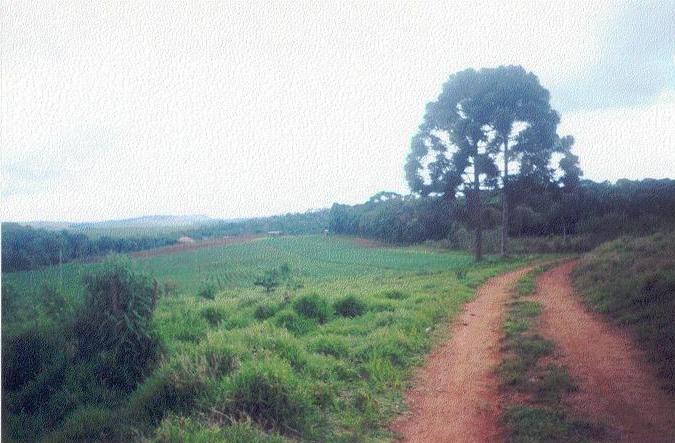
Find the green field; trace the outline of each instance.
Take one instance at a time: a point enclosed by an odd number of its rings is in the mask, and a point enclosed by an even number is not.
[[[162,343],[162,356],[151,375],[132,392],[112,392],[89,386],[84,396],[66,368],[63,380],[48,387],[54,392],[28,405],[40,404],[32,410],[18,407],[41,388],[28,383],[17,392],[3,393],[3,435],[30,441],[48,435],[51,440],[71,441],[92,438],[173,441],[258,441],[265,439],[298,439],[314,441],[379,441],[393,438],[386,427],[394,415],[402,410],[402,395],[412,371],[445,330],[443,326],[474,293],[474,288],[488,277],[523,264],[524,260],[487,261],[477,267],[468,254],[411,248],[367,248],[350,239],[315,236],[265,238],[248,243],[134,260],[132,266],[164,282],[171,281],[177,289],[159,300],[152,327]],[[42,270],[3,275],[3,285],[11,285],[16,300],[8,317],[3,313],[3,339],[48,321],[38,293],[46,280],[60,286],[75,310],[83,299],[82,276],[101,264],[69,264]],[[290,266],[295,288],[280,287],[270,295],[252,284],[258,274],[285,263]],[[196,295],[206,280],[218,287],[213,301]]]

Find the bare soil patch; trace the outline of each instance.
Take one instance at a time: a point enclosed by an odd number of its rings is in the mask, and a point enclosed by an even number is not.
[[[499,385],[495,369],[500,360],[500,347],[504,306],[515,284],[531,268],[525,268],[490,279],[478,289],[475,299],[465,305],[463,312],[451,326],[450,339],[434,350],[416,376],[412,387],[406,395],[406,401],[409,411],[395,420],[391,428],[403,442],[491,442],[504,440],[503,432],[498,423],[500,414]]]
[[[248,242],[266,236],[264,235],[241,235],[243,236],[222,237],[189,243],[178,244],[146,250],[134,252],[128,255],[134,257],[141,258],[178,253],[191,250],[204,248],[217,247],[232,244]]]
[[[566,367],[578,385],[578,390],[569,396],[568,403],[574,415],[608,426],[608,440],[626,442],[675,442],[675,398],[662,389],[653,369],[647,362],[644,354],[635,344],[628,331],[611,324],[599,314],[589,311],[573,293],[570,273],[577,262],[568,262],[543,274],[537,281],[537,300],[541,302],[543,310],[540,320],[540,330],[543,335],[556,343],[557,359]]]

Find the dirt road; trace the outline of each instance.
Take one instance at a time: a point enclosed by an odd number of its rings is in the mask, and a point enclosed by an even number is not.
[[[659,383],[652,368],[648,366],[644,355],[636,346],[627,331],[609,323],[599,315],[588,310],[572,291],[570,273],[576,263],[570,262],[544,273],[537,281],[537,299],[543,306],[540,328],[542,334],[556,343],[560,363],[566,367],[579,386],[579,390],[568,399],[573,413],[582,418],[608,426],[608,441],[643,442],[675,442],[675,399],[659,388]]]
[[[431,354],[415,378],[413,387],[406,396],[406,403],[410,411],[398,418],[392,425],[392,429],[404,442],[489,442],[500,441],[502,437],[498,424],[499,414],[498,381],[494,371],[500,359],[500,340],[502,336],[502,319],[505,303],[513,286],[528,270],[523,269],[493,278],[479,288],[474,300],[465,305],[464,311],[451,327],[451,338]]]
[[[543,336],[555,342],[556,362],[565,366],[580,388],[565,400],[572,415],[587,421],[607,426],[607,441],[636,442],[675,442],[675,398],[659,388],[659,383],[652,369],[627,332],[611,324],[599,314],[590,312],[572,290],[570,272],[576,263],[569,262],[544,273],[537,281],[537,293],[533,298],[541,303],[543,309],[538,328]],[[498,383],[494,370],[500,361],[500,344],[505,304],[514,285],[529,269],[524,269],[491,279],[479,289],[476,298],[465,306],[465,310],[451,327],[451,338],[431,354],[416,376],[413,387],[405,396],[409,412],[396,419],[391,428],[402,442],[504,442],[505,434],[498,424],[500,413]]]

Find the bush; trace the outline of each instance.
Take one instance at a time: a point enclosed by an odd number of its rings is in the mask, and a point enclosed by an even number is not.
[[[289,365],[282,360],[274,359],[259,361],[253,361],[248,363],[236,374],[227,387],[227,410],[235,417],[239,419],[251,418],[267,430],[271,430],[298,435],[307,429],[312,408],[310,397],[292,371]]]
[[[211,442],[252,442],[261,443],[265,442],[274,443],[282,443],[286,440],[277,435],[267,434],[252,424],[247,422],[235,423],[225,426],[215,426],[211,424],[206,424],[189,417],[184,417],[170,416],[163,420],[161,424],[155,432],[153,441],[160,443],[169,443],[198,442],[204,443]]]
[[[264,288],[265,292],[270,293],[274,291],[280,284],[280,275],[278,270],[275,269],[271,270],[266,271],[255,279],[254,284],[256,286],[260,286]]]
[[[78,409],[70,416],[65,421],[58,432],[50,435],[49,441],[56,442],[62,442],[85,441],[91,442],[98,441],[116,441],[121,440],[122,429],[120,429],[120,420],[111,410],[98,407],[89,406]]]
[[[367,305],[356,297],[352,295],[350,295],[338,301],[334,304],[334,308],[337,314],[344,317],[349,317],[353,318],[362,315],[367,309]]]
[[[136,419],[143,419],[157,424],[168,412],[184,412],[192,409],[200,396],[208,392],[210,386],[232,371],[238,364],[235,353],[224,339],[224,335],[212,335],[197,346],[190,348],[167,361],[156,372],[135,390],[131,397],[129,410]]]
[[[274,323],[278,326],[286,328],[287,330],[296,335],[303,335],[314,329],[317,325],[315,320],[298,316],[295,312],[289,311],[283,311],[276,316]]]
[[[201,315],[211,326],[215,326],[219,324],[226,316],[224,312],[213,306],[208,306],[201,310]]]
[[[72,308],[68,300],[63,293],[53,285],[49,284],[44,284],[39,294],[39,301],[47,317],[57,324],[64,326],[72,322]]]
[[[315,319],[322,324],[326,322],[332,315],[332,311],[326,300],[316,294],[312,294],[303,296],[297,299],[293,305],[293,309],[299,314],[306,317]]]
[[[260,304],[256,309],[254,313],[255,318],[261,321],[265,320],[275,315],[278,310],[278,306],[270,304]]]
[[[179,287],[178,283],[175,280],[169,279],[165,281],[163,285],[163,289],[164,295],[169,296],[174,296],[178,294]]]
[[[38,330],[30,330],[8,338],[3,335],[2,352],[2,382],[3,390],[13,391],[19,389],[50,365],[59,352],[53,338],[48,337],[46,332]]]
[[[209,300],[214,300],[217,292],[217,289],[214,283],[208,282],[203,282],[200,287],[197,293],[198,297],[203,298]]]
[[[350,351],[350,345],[348,340],[342,336],[334,335],[321,335],[308,344],[308,349],[311,351],[333,356],[337,358],[341,358],[349,355]]]
[[[145,376],[149,365],[157,355],[158,342],[151,334],[150,324],[158,296],[158,284],[145,275],[131,271],[131,261],[127,258],[113,257],[106,260],[101,269],[85,276],[84,280],[87,296],[85,305],[78,314],[74,329],[77,338],[79,355],[84,360],[96,361],[98,375],[108,384],[130,390]]]

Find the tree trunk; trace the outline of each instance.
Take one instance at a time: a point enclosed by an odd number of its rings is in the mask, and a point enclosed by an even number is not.
[[[507,256],[507,246],[509,222],[508,209],[508,192],[507,188],[508,184],[508,154],[509,156],[508,147],[508,137],[504,137],[504,171],[502,193],[502,218],[501,241],[501,256],[503,257]]]
[[[480,262],[482,259],[482,206],[480,194],[480,186],[479,173],[474,164],[474,212],[475,234],[475,258],[476,262]]]

